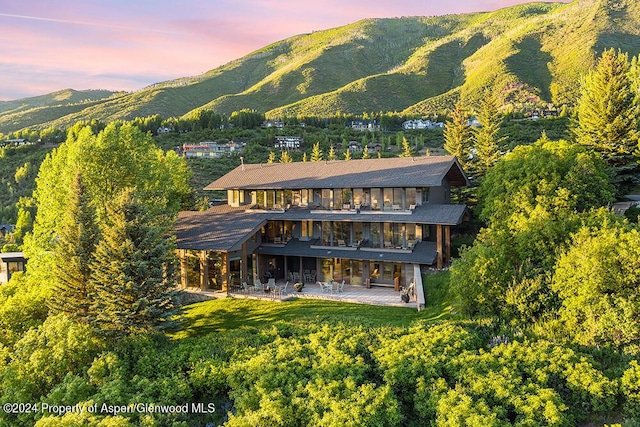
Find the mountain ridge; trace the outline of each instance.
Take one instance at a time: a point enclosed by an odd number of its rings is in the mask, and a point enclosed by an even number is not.
[[[269,45],[200,75],[160,82],[131,93],[110,93],[81,105],[50,102],[44,105],[25,103],[19,108],[7,109],[0,102],[0,133],[27,127],[68,126],[79,120],[124,120],[158,114],[164,117],[191,115],[200,109],[212,109],[224,115],[247,107],[263,112],[269,117],[298,116],[330,116],[338,112],[357,114],[375,111],[395,111],[410,115],[424,115],[448,109],[460,96],[474,105],[488,88],[498,95],[505,109],[522,109],[532,105],[571,104],[575,101],[581,76],[591,67],[602,50],[611,47],[627,51],[632,55],[640,54],[640,5],[630,0],[575,0],[570,3],[529,3],[486,12],[442,16],[364,19],[348,25],[294,36]]]

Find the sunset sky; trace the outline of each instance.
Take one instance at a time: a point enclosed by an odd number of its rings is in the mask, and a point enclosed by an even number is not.
[[[183,0],[179,1],[161,0],[0,0],[0,100],[10,100],[44,94],[67,88],[78,89],[100,89],[134,91],[156,82],[203,73],[269,44],[298,34],[345,25],[366,18],[410,16],[425,16],[494,10],[530,0],[352,0],[348,1],[328,0],[309,1],[301,0]]]

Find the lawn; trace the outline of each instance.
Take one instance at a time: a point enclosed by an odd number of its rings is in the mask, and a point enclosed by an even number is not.
[[[229,298],[213,300],[192,304],[185,307],[182,330],[171,335],[176,339],[204,335],[213,332],[223,332],[245,327],[252,328],[263,328],[270,327],[277,322],[296,324],[328,324],[363,325],[375,327],[382,326],[407,326],[416,320],[443,320],[451,318],[447,289],[449,277],[448,271],[426,274],[423,278],[427,303],[425,309],[420,312],[410,308],[366,305],[323,300],[297,299],[286,301],[272,301]]]

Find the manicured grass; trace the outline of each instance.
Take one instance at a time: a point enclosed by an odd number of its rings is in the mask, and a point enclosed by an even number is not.
[[[287,301],[273,301],[227,298],[192,304],[185,308],[182,330],[173,334],[174,339],[199,336],[214,332],[223,332],[243,328],[267,328],[278,322],[301,325],[308,324],[333,324],[362,325],[374,327],[383,326],[407,326],[417,320],[442,320],[450,318],[450,304],[447,298],[449,272],[438,272],[425,275],[425,284],[427,305],[423,311],[402,307],[393,307],[337,302],[324,300],[298,299]]]

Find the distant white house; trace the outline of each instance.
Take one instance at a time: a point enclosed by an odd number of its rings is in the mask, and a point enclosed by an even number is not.
[[[182,153],[184,157],[191,158],[218,158],[232,154],[241,152],[245,144],[241,144],[232,142],[222,144],[210,141],[206,141],[193,145],[188,144],[184,144],[182,148]]]
[[[440,122],[433,122],[427,119],[418,119],[414,120],[410,120],[403,122],[402,127],[406,130],[419,130],[440,128],[444,127],[444,123]]]
[[[355,130],[364,131],[371,131],[371,132],[380,130],[380,125],[378,121],[372,120],[374,121],[355,121],[351,122],[346,126]]]
[[[271,128],[282,129],[285,127],[285,123],[283,121],[279,120],[268,120],[264,122],[263,121],[262,127],[265,128]]]
[[[301,145],[303,141],[303,138],[296,136],[276,136],[275,148],[279,149],[281,151],[299,150]]]

